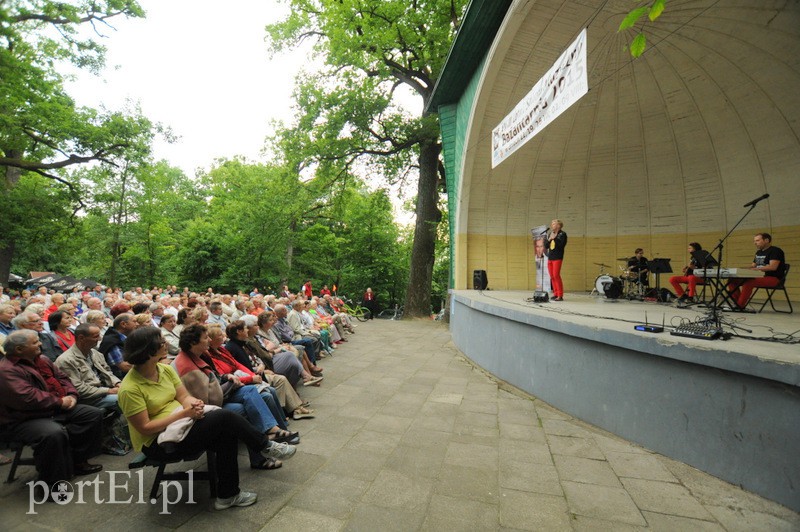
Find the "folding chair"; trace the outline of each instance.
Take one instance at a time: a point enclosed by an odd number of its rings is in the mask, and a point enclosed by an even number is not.
[[[778,284],[773,287],[756,287],[751,295],[748,305],[752,301],[758,290],[764,290],[767,294],[767,298],[758,310],[759,314],[763,310],[768,302],[774,311],[780,313],[785,313],[789,314],[793,313],[793,309],[792,304],[785,286],[785,282],[790,268],[790,264],[784,264],[784,268],[783,275]],[[777,291],[783,291],[790,309],[787,311],[779,310],[776,308],[772,299],[774,294]]]
[[[7,479],[5,483],[10,483],[15,480],[17,467],[21,465],[27,465],[31,466],[35,465],[34,457],[23,457],[23,451],[27,444],[10,439],[2,439],[0,442],[0,449],[8,449],[14,452],[14,454]]]

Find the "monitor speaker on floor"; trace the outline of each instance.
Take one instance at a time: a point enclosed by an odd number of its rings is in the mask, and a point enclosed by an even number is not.
[[[473,275],[473,288],[476,290],[485,290],[488,285],[488,280],[487,275],[485,270],[474,270]]]

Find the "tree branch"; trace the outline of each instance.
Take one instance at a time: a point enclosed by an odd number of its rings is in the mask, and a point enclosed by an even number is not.
[[[95,161],[103,162],[115,166],[119,166],[107,158],[109,152],[121,148],[127,147],[127,144],[115,144],[87,156],[81,156],[74,154],[69,155],[66,159],[49,163],[14,158],[0,157],[0,166],[7,166],[40,173],[41,170],[48,170],[64,168],[76,164],[80,164]],[[42,174],[46,177],[51,177],[48,175]]]

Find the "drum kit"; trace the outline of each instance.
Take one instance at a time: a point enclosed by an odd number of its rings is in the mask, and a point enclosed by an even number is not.
[[[612,267],[601,263],[593,263],[601,268],[598,276],[595,280],[594,288],[592,292],[604,296],[609,299],[617,299],[622,296],[630,300],[635,299],[643,300],[646,288],[640,280],[638,273],[630,270],[627,266],[629,259],[628,257],[624,257],[615,259],[624,263],[625,267],[619,265],[620,275],[615,277],[606,273],[605,269]]]

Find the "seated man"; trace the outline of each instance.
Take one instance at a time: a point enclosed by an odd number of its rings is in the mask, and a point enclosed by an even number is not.
[[[90,464],[87,459],[100,453],[102,410],[88,405],[77,405],[77,392],[68,378],[45,357],[41,356],[41,344],[35,330],[21,330],[10,333],[4,344],[6,355],[0,362],[0,435],[32,446],[39,479],[49,486],[60,480],[69,480],[75,475],[95,474],[102,469],[101,465]]]
[[[123,360],[123,346],[126,338],[137,326],[134,315],[129,313],[121,313],[115,317],[112,327],[107,330],[102,340],[98,349],[105,357],[108,364],[112,371],[118,378],[122,379],[132,366]]]
[[[218,301],[215,301],[210,304],[208,308],[209,312],[209,316],[206,323],[207,325],[215,323],[219,325],[224,331],[228,324],[227,318],[224,314],[224,310],[222,302]]]
[[[648,259],[643,254],[643,249],[638,247],[635,251],[635,255],[628,260],[627,264],[629,272],[634,276],[634,281],[641,284],[642,286],[649,287],[649,278]]]
[[[739,308],[745,308],[755,287],[769,288],[777,286],[784,275],[785,255],[782,249],[771,245],[771,235],[767,233],[757,233],[754,238],[754,244],[757,249],[751,269],[765,272],[765,277],[750,279],[743,282],[732,281],[727,287],[732,293],[732,299],[738,304]]]
[[[75,330],[75,344],[57,358],[54,365],[65,374],[73,384],[78,394],[79,403],[86,404],[105,409],[118,409],[117,394],[121,380],[113,374],[102,353],[95,348],[100,340],[100,328],[89,324],[81,324]]]
[[[273,329],[281,342],[287,342],[296,345],[302,345],[312,365],[316,365],[317,358],[321,348],[319,340],[303,335],[303,328],[298,314],[296,314],[293,325],[287,318],[289,313],[287,307],[281,303],[275,306],[274,312],[277,319]]]

